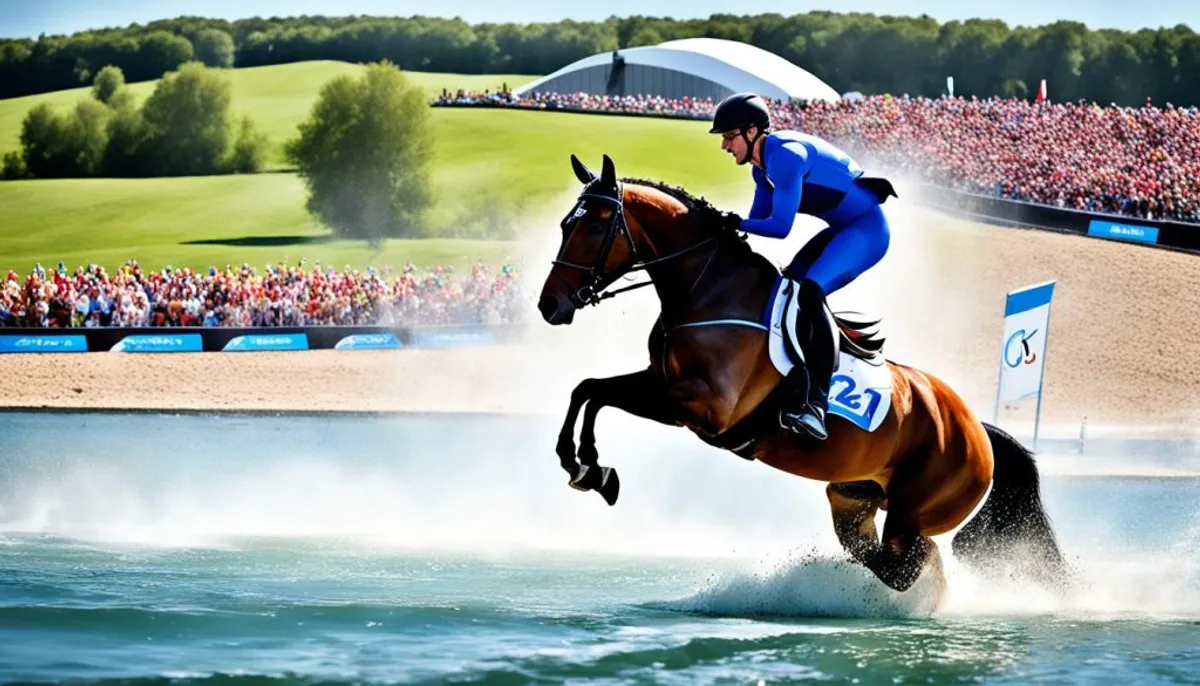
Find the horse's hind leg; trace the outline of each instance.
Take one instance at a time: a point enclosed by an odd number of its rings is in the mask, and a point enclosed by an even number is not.
[[[889,587],[902,592],[908,590],[926,570],[933,576],[939,598],[943,594],[946,584],[942,561],[936,544],[930,537],[920,534],[916,528],[904,521],[902,512],[891,511],[885,521],[883,537],[879,548],[864,564]]]
[[[898,524],[888,525],[896,519],[890,515],[885,523],[883,541],[878,537],[875,518],[879,508],[886,498],[885,492],[875,481],[830,483],[825,490],[831,506],[835,531],[841,544],[848,554],[869,569],[888,586],[900,591],[909,589],[924,572],[934,575],[935,592],[938,603],[945,592],[945,578],[941,557],[936,545],[929,537],[908,535]]]
[[[839,541],[848,554],[857,561],[865,565],[881,546],[875,522],[875,517],[886,496],[881,486],[872,481],[830,483],[825,490],[831,507],[834,529]]]

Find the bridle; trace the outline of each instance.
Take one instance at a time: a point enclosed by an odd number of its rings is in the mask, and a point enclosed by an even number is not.
[[[558,255],[552,264],[583,271],[591,275],[590,279],[569,294],[569,301],[578,309],[591,305],[596,305],[621,293],[652,285],[653,281],[648,281],[610,291],[602,292],[601,284],[611,276],[604,273],[604,266],[619,235],[628,241],[631,253],[634,257],[634,263],[625,273],[640,271],[682,256],[717,240],[717,236],[711,236],[668,255],[644,261],[638,255],[634,240],[625,218],[623,196],[623,185],[619,180],[615,186],[615,196],[590,191],[592,184],[588,185],[578,197],[578,202],[574,211],[562,220],[561,226],[565,234],[585,213],[584,202],[587,197],[613,204],[613,212],[596,260],[591,266],[564,261],[561,256],[569,241],[565,237]],[[565,277],[552,270],[553,274],[565,282]],[[623,274],[616,274],[612,279],[619,278]]]

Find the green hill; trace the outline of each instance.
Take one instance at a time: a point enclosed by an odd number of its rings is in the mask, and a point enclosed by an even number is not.
[[[338,61],[315,61],[253,68],[223,70],[230,83],[233,99],[233,110],[236,115],[249,114],[274,143],[269,166],[277,168],[283,165],[282,143],[296,134],[296,126],[306,117],[322,86],[331,79],[344,74],[356,74],[362,66]],[[45,94],[0,100],[0,154],[19,148],[19,138],[22,121],[30,109],[44,101],[58,108],[69,109],[82,98],[90,97],[90,86]],[[494,90],[506,83],[512,88],[534,80],[537,76],[519,75],[473,75],[406,72],[409,79],[435,94],[443,89]],[[152,92],[157,82],[147,81],[127,85],[139,103]]]
[[[101,179],[0,182],[0,269],[28,270],[35,262],[54,266],[60,259],[72,265],[94,261],[113,267],[132,257],[155,269],[168,264],[204,268],[210,264],[271,262],[301,256],[339,265],[413,261],[418,264],[463,263],[474,258],[501,259],[514,247],[503,242],[471,240],[388,241],[382,255],[374,255],[360,242],[326,241],[326,231],[312,223],[303,208],[304,190],[301,180],[289,172],[238,176],[125,180]],[[716,200],[743,197],[749,174],[724,155],[704,122],[489,109],[435,108],[432,113],[436,136],[435,188],[439,198],[430,218],[432,231],[450,237],[495,215],[516,219],[517,230],[556,222],[567,210],[579,186],[570,169],[569,155],[574,152],[598,172],[603,152],[612,156],[621,175],[660,179]],[[272,112],[272,134],[278,141],[303,118],[323,81],[352,66],[335,63],[303,63],[234,72],[238,107],[253,106],[256,119],[266,121],[259,112]],[[527,77],[465,77],[457,75],[413,74],[427,88],[482,88],[499,84],[491,80],[508,78],[510,86]],[[68,103],[60,93],[38,96]],[[307,82],[309,94],[293,85]]]

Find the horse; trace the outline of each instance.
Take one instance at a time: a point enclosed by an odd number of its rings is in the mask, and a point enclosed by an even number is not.
[[[615,468],[599,465],[594,426],[599,409],[609,406],[664,425],[687,428],[705,443],[788,474],[825,482],[835,535],[847,554],[889,587],[903,593],[928,571],[942,596],[946,579],[939,549],[931,537],[951,531],[976,512],[952,539],[952,553],[976,571],[994,571],[1000,564],[1034,557],[1033,578],[1060,587],[1069,574],[1041,500],[1038,468],[1033,454],[1000,428],[980,421],[960,396],[936,375],[882,357],[883,338],[869,330],[880,323],[826,310],[836,323],[841,349],[852,361],[875,364],[890,377],[890,401],[871,431],[830,412],[827,439],[820,442],[784,428],[777,422],[784,377],[770,357],[771,333],[763,315],[782,276],[774,264],[750,247],[744,234],[724,227],[717,208],[677,187],[644,179],[616,177],[614,162],[605,154],[599,177],[572,154],[572,168],[583,189],[561,224],[562,240],[536,305],[547,324],[570,325],[577,311],[633,288],[653,285],[662,310],[648,335],[648,366],[613,378],[585,378],[573,389],[555,451],[573,489],[598,492],[611,507],[617,500],[621,483]],[[644,270],[651,280],[612,291],[605,290],[619,278]],[[577,450],[574,437],[579,414],[586,404]],[[875,522],[878,511],[887,513],[880,535]]]

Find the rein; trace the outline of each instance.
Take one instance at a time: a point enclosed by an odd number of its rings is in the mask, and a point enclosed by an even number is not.
[[[592,275],[590,280],[571,293],[569,299],[578,308],[594,305],[625,292],[652,285],[653,280],[609,291],[596,292],[596,287],[608,277],[603,269],[618,234],[626,238],[635,262],[625,273],[640,271],[677,258],[716,241],[718,236],[712,236],[665,256],[647,260],[640,259],[632,235],[625,219],[623,197],[623,185],[618,181],[615,197],[586,191],[580,194],[579,201],[589,197],[613,204],[614,208],[604,241],[594,264],[590,266],[573,263],[561,259],[562,252],[566,249],[566,240],[553,264],[584,271]],[[579,205],[573,214],[564,219],[563,226],[564,230],[582,216],[582,205]]]

